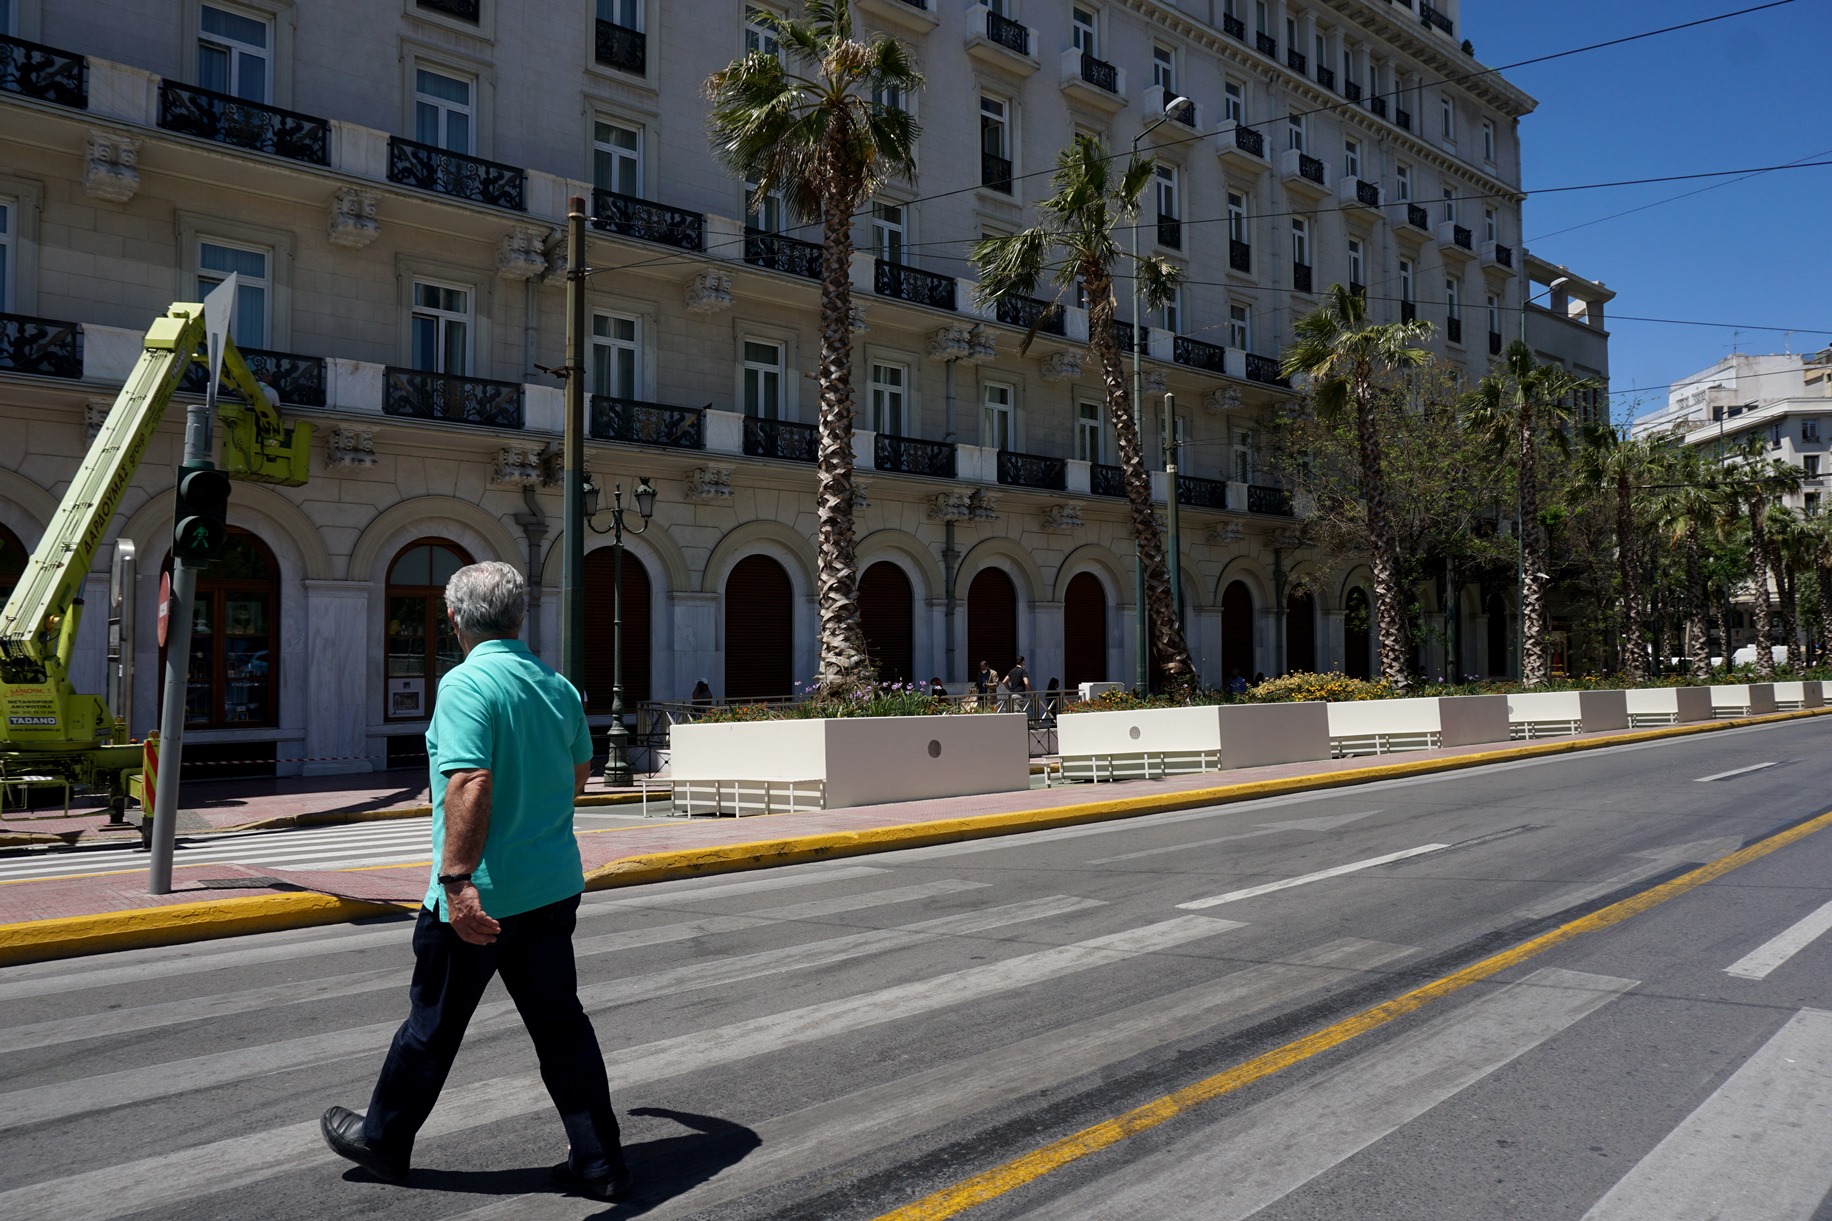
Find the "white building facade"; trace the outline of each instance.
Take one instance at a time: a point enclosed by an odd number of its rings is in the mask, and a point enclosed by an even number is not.
[[[292,417],[314,421],[324,442],[305,488],[235,487],[232,558],[205,577],[187,755],[291,773],[364,770],[413,759],[454,644],[442,634],[437,586],[457,563],[509,559],[533,574],[532,644],[557,655],[561,393],[564,217],[570,196],[590,199],[590,470],[605,492],[647,474],[661,491],[654,526],[626,544],[625,701],[684,698],[701,677],[723,698],[784,695],[815,672],[813,445],[817,249],[773,203],[757,211],[707,149],[702,81],[766,35],[736,0],[574,0],[525,8],[488,0],[12,1],[0,52],[0,429],[0,585],[35,543],[156,315],[236,271],[245,285],[236,331]],[[917,178],[886,191],[856,229],[859,554],[868,633],[887,676],[961,683],[982,658],[1003,670],[1022,652],[1035,683],[1131,678],[1137,606],[1132,551],[1084,312],[1069,305],[1021,356],[1032,308],[974,307],[970,242],[1029,224],[1056,151],[1080,130],[1122,153],[1175,95],[1192,101],[1142,142],[1162,159],[1147,245],[1186,271],[1180,299],[1143,323],[1148,417],[1174,392],[1181,450],[1182,597],[1202,677],[1304,668],[1368,671],[1373,642],[1343,622],[1368,585],[1366,570],[1319,572],[1294,535],[1291,500],[1255,466],[1258,422],[1293,393],[1276,371],[1291,326],[1333,281],[1363,286],[1374,318],[1432,320],[1437,351],[1480,375],[1524,300],[1517,123],[1534,102],[1459,49],[1456,6],[1339,0],[1311,3],[856,0],[860,22],[909,41],[925,74]],[[133,730],[151,729],[158,696],[151,608],[169,535],[181,427],[175,410],[160,430],[112,531],[140,555]],[[589,536],[587,701],[600,724],[609,703],[609,537]],[[104,628],[93,614],[83,631],[80,685],[102,689]],[[106,603],[107,555],[92,576],[91,607]],[[1471,603],[1464,635],[1485,640],[1484,606]]]

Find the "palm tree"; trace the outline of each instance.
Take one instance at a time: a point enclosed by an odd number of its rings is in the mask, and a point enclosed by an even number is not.
[[[1665,449],[1657,461],[1655,481],[1659,490],[1654,513],[1665,538],[1680,545],[1683,556],[1687,597],[1685,644],[1694,680],[1709,680],[1711,668],[1707,626],[1709,592],[1704,563],[1705,533],[1716,533],[1722,520],[1723,493],[1719,478],[1722,473],[1691,448]],[[1724,643],[1728,654],[1729,624],[1724,624]]]
[[[1769,546],[1771,567],[1775,578],[1781,632],[1789,652],[1789,664],[1798,667],[1808,643],[1799,612],[1800,577],[1812,570],[1817,544],[1804,514],[1783,503],[1771,503],[1767,509],[1765,532]]]
[[[1540,518],[1539,446],[1543,437],[1563,446],[1572,417],[1570,404],[1573,394],[1590,383],[1557,365],[1537,363],[1526,343],[1516,340],[1502,355],[1493,372],[1481,379],[1471,396],[1473,424],[1488,433],[1498,455],[1513,457],[1517,483],[1522,574],[1521,682],[1528,687],[1541,686],[1549,677],[1545,645],[1546,542]]]
[[[1809,564],[1814,578],[1817,597],[1809,650],[1817,654],[1817,663],[1823,666],[1832,654],[1832,515],[1816,508],[1805,513],[1803,529],[1810,544]]]
[[[1742,513],[1749,532],[1749,559],[1751,567],[1752,605],[1756,631],[1755,669],[1760,678],[1774,677],[1774,626],[1770,595],[1771,561],[1766,511],[1776,498],[1798,489],[1802,477],[1799,469],[1780,461],[1768,458],[1759,438],[1729,453],[1730,468],[1724,479],[1730,496],[1726,506],[1730,514]]]
[[[1584,429],[1585,446],[1580,455],[1579,473],[1591,487],[1613,497],[1624,645],[1622,663],[1630,682],[1639,685],[1648,681],[1648,660],[1644,642],[1640,556],[1641,531],[1635,501],[1635,489],[1643,482],[1650,467],[1653,453],[1651,442],[1629,438],[1625,431],[1606,424],[1593,424]]]
[[[1382,675],[1396,689],[1404,690],[1410,683],[1409,655],[1398,549],[1390,522],[1380,416],[1383,402],[1389,397],[1380,380],[1394,371],[1426,365],[1431,356],[1419,345],[1429,340],[1431,324],[1417,321],[1385,324],[1368,323],[1365,298],[1333,283],[1322,307],[1298,319],[1280,368],[1285,377],[1308,377],[1310,398],[1323,416],[1340,419],[1352,412],[1356,430],[1359,468],[1355,475],[1365,509],[1367,542],[1373,571],[1373,603]]]
[[[799,219],[822,224],[817,515],[821,680],[832,687],[868,675],[870,663],[858,605],[854,515],[851,291],[852,223],[860,207],[889,180],[911,176],[918,127],[899,101],[920,88],[924,80],[903,43],[882,34],[855,39],[850,0],[808,0],[800,19],[761,13],[756,19],[778,37],[781,55],[755,49],[708,78],[704,89],[712,104],[708,130],[714,152],[728,168],[755,184],[754,203],[779,192]]]
[[[1085,294],[1089,323],[1089,349],[1099,364],[1129,507],[1130,522],[1145,579],[1147,610],[1154,650],[1167,684],[1176,689],[1194,684],[1196,676],[1175,603],[1144,460],[1137,414],[1128,386],[1115,329],[1114,265],[1122,256],[1113,233],[1118,225],[1138,223],[1141,198],[1154,176],[1155,158],[1133,156],[1121,171],[1099,140],[1079,133],[1058,156],[1052,180],[1053,194],[1036,205],[1041,218],[1036,225],[1011,236],[984,239],[973,246],[972,257],[980,275],[975,299],[984,307],[1003,300],[1029,298],[1047,275],[1061,297],[1079,287]],[[1162,259],[1141,259],[1134,270],[1142,297],[1149,308],[1159,308],[1169,299],[1178,281],[1177,269]],[[1027,352],[1036,326],[1019,347]]]

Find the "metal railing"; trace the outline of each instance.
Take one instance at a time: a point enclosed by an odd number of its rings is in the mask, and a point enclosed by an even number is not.
[[[1452,235],[1453,239],[1453,244],[1462,249],[1468,250],[1472,249],[1473,237],[1472,231],[1462,225],[1453,225]]]
[[[1222,26],[1225,34],[1245,42],[1246,32],[1244,21],[1234,15],[1223,13],[1222,18]]]
[[[1278,58],[1278,42],[1274,37],[1263,32],[1256,32],[1255,39],[1256,49],[1261,53],[1275,60]]]
[[[519,430],[524,424],[522,384],[388,366],[384,370],[384,414]]]
[[[1261,133],[1252,128],[1236,125],[1233,135],[1235,146],[1243,151],[1257,157],[1264,157],[1264,139]]]
[[[1511,247],[1497,242],[1494,247],[1494,258],[1498,265],[1511,268],[1513,264],[1513,252]]]
[[[1412,117],[1410,112],[1396,106],[1394,112],[1394,120],[1397,126],[1403,130],[1411,131],[1411,121]]]
[[[1320,185],[1325,185],[1325,167],[1321,160],[1308,154],[1300,153],[1298,160],[1298,168],[1299,176]]]
[[[988,10],[986,35],[989,41],[1006,49],[1027,57],[1030,53],[1028,27],[1012,19]]]
[[[1226,347],[1179,335],[1173,338],[1173,359],[1176,363],[1225,375]]]
[[[1222,481],[1179,474],[1178,479],[1178,495],[1182,505],[1221,511],[1227,510],[1227,484]]]
[[[1290,69],[1301,74],[1308,73],[1308,60],[1304,53],[1295,49],[1288,49],[1287,56],[1287,64]]]
[[[591,395],[589,433],[594,439],[678,449],[700,450],[705,448],[705,408],[694,409],[602,395]]]
[[[1360,282],[1354,281],[1350,281],[1347,287],[1350,295],[1365,300],[1366,292],[1366,286]]]
[[[280,402],[297,406],[324,407],[327,403],[326,362],[324,358],[241,347],[240,352],[257,380],[274,393]],[[179,387],[188,394],[204,395],[207,391],[207,366],[194,362],[186,369]],[[240,398],[226,382],[222,388],[224,394],[233,398]]]
[[[1335,75],[1332,69],[1319,63],[1316,67],[1315,75],[1318,83],[1328,89],[1335,89]]]
[[[1123,467],[1097,463],[1090,466],[1090,490],[1092,495],[1123,498],[1127,495]]]
[[[1001,323],[1027,329],[1034,328],[1037,332],[1061,336],[1066,334],[1066,317],[1061,307],[1056,303],[1030,297],[1011,296],[1000,298],[995,305],[995,317]]]
[[[1357,178],[1356,183],[1356,197],[1358,202],[1368,207],[1377,208],[1381,206],[1381,193],[1379,185]]]
[[[166,130],[312,164],[329,165],[330,121],[166,79],[160,85],[157,125]]]
[[[754,228],[747,228],[744,241],[744,261],[748,264],[817,281],[821,279],[823,271],[823,248],[820,244]]]
[[[1231,269],[1250,274],[1252,269],[1251,254],[1251,248],[1248,243],[1230,238],[1229,245],[1229,264]]]
[[[601,189],[594,189],[592,196],[592,225],[597,229],[690,251],[704,250],[705,216],[701,213]]]
[[[1499,355],[1502,350],[1503,337],[1500,332],[1490,331],[1488,334],[1488,348],[1491,355]]]
[[[1378,95],[1372,95],[1367,100],[1367,105],[1371,112],[1379,117],[1386,118],[1388,113],[1388,103],[1386,98]]]
[[[594,52],[597,63],[640,76],[646,74],[646,34],[642,32],[599,17],[596,22]]]
[[[1002,449],[997,452],[997,477],[999,484],[1059,491],[1066,490],[1066,460]]]
[[[1096,58],[1084,52],[1080,60],[1080,76],[1083,81],[1109,92],[1118,93],[1118,68],[1113,64]]]
[[[1293,286],[1294,290],[1307,293],[1313,291],[1312,286],[1313,282],[1312,269],[1309,265],[1294,261],[1292,265]]]
[[[1451,317],[1446,319],[1446,335],[1449,342],[1462,343],[1462,329],[1461,318]]]
[[[387,175],[389,181],[505,209],[525,211],[526,174],[522,169],[439,148],[396,136],[390,136]]]
[[[1429,212],[1422,206],[1415,203],[1407,203],[1407,223],[1417,228],[1428,231],[1430,227]]]
[[[1345,78],[1342,87],[1342,95],[1351,102],[1359,102],[1362,97],[1362,90],[1359,83]]]
[[[1448,35],[1454,36],[1454,23],[1446,14],[1437,10],[1422,0],[1419,6],[1419,13],[1422,23],[1430,26],[1434,26]]]
[[[1159,245],[1175,249],[1182,249],[1182,231],[1180,219],[1160,213],[1157,222],[1157,241]]]
[[[983,150],[981,161],[981,186],[1007,194],[1012,194],[1012,160]]]
[[[1247,488],[1247,510],[1251,513],[1285,516],[1293,516],[1292,495],[1285,489],[1273,486],[1250,484]]]
[[[1402,323],[1416,321],[1417,313],[1416,302],[1408,300],[1401,300],[1399,312]]]
[[[955,444],[882,433],[877,433],[874,443],[874,469],[904,474],[953,479],[957,474],[957,449]]]
[[[23,315],[0,313],[0,371],[79,380],[83,375],[83,347],[79,323]]]
[[[743,424],[743,450],[746,455],[809,463],[818,461],[819,437],[817,426],[789,421],[746,417]]]
[[[1280,372],[1278,359],[1249,352],[1245,354],[1245,374],[1248,379],[1267,384],[1290,388],[1290,382]]]
[[[0,90],[76,109],[88,109],[88,64],[85,56],[14,37],[0,35]]]
[[[952,277],[877,258],[874,267],[874,292],[879,295],[949,311],[956,310],[956,280]]]

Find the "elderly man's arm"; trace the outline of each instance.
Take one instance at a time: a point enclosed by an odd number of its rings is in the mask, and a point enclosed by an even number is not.
[[[589,761],[575,765],[575,797],[582,795],[590,775],[591,765]]]
[[[439,875],[470,874],[480,865],[490,823],[492,783],[491,772],[485,768],[453,771],[448,778],[445,806],[445,845]],[[478,945],[493,943],[501,926],[483,910],[479,893],[470,882],[447,886],[445,894],[449,922],[461,940]]]

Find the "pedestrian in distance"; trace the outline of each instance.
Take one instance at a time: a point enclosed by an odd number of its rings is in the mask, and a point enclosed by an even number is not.
[[[974,682],[974,689],[976,697],[976,705],[984,707],[987,700],[995,694],[999,683],[998,677],[986,660],[981,660]]]
[[[568,1158],[552,1171],[557,1183],[597,1200],[619,1199],[631,1186],[596,1033],[578,998],[572,936],[584,881],[572,823],[574,801],[589,775],[592,744],[579,693],[517,639],[526,610],[526,582],[511,564],[488,562],[460,568],[445,586],[447,611],[465,658],[442,678],[426,739],[431,770],[433,875],[414,930],[410,1013],[394,1037],[365,1115],[334,1105],[322,1115],[321,1131],[332,1150],[391,1183],[407,1178],[415,1137],[438,1099],[473,1013],[491,978],[499,972],[536,1048],[542,1076],[569,1140]]]
[[[1052,675],[1045,689],[1044,700],[1044,708],[1045,718],[1053,721],[1061,711],[1062,694],[1059,680]]]
[[[1013,698],[1013,711],[1029,711],[1032,706],[1032,697],[1033,688],[1026,669],[1024,656],[1019,654],[1012,668],[1005,677],[1004,681]]]
[[[1229,693],[1236,696],[1243,695],[1248,688],[1248,683],[1240,670],[1236,668],[1232,672],[1227,684],[1227,689]]]
[[[696,709],[710,708],[713,701],[713,695],[708,681],[703,677],[697,681],[689,699]]]
[[[931,678],[930,693],[933,698],[940,699],[946,699],[948,692],[943,681],[938,675]]]

